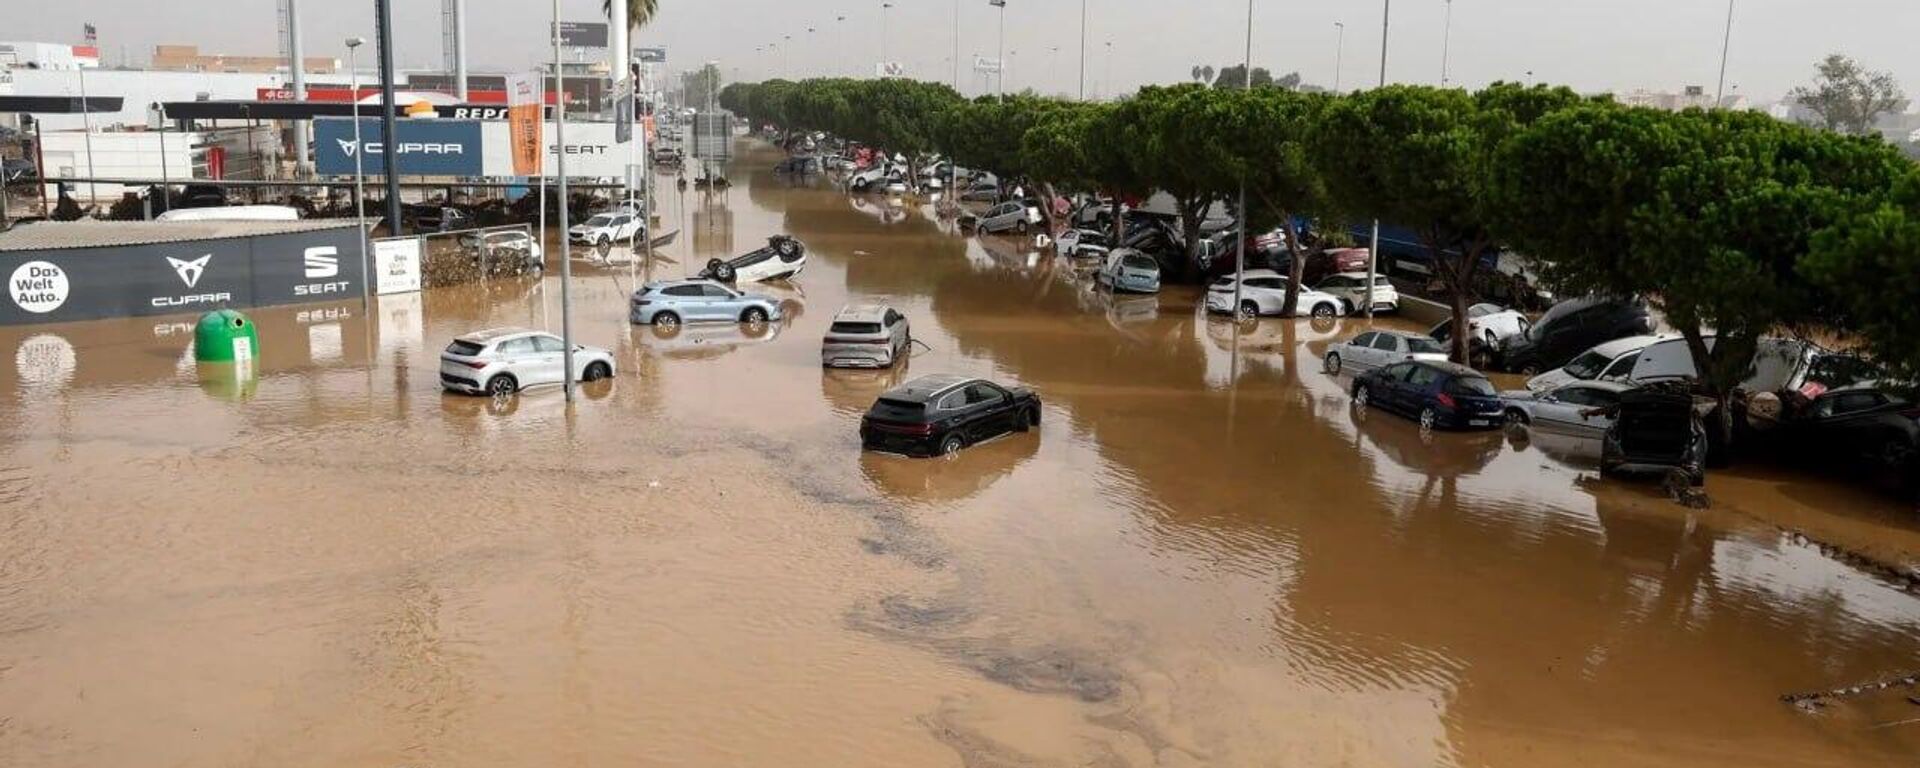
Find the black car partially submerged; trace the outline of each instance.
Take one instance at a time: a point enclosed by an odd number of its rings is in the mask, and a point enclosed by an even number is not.
[[[1013,432],[1025,432],[1039,425],[1042,403],[1032,391],[1021,387],[1007,388],[986,380],[952,375],[932,375],[918,378],[881,395],[862,420],[860,430],[864,449],[920,457],[951,454],[967,446]]]

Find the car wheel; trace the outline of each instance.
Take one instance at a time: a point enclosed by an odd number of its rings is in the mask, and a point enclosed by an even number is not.
[[[1438,422],[1437,412],[1431,407],[1426,407],[1420,412],[1419,421],[1422,430],[1430,430],[1434,429]]]
[[[1338,312],[1335,306],[1329,303],[1320,303],[1315,306],[1312,311],[1312,317],[1319,319],[1328,319],[1336,316]]]
[[[495,376],[488,380],[486,387],[488,393],[495,396],[503,396],[512,395],[517,389],[517,382],[511,375],[501,374]]]
[[[1018,234],[1023,235],[1027,234],[1029,230],[1029,222],[1022,220],[1016,224],[1015,230]]]
[[[1364,409],[1369,405],[1370,399],[1370,389],[1365,386],[1360,386],[1355,389],[1353,397],[1353,404],[1358,408]]]
[[[1021,432],[1027,432],[1040,424],[1040,415],[1037,408],[1024,409],[1019,415],[1019,419],[1016,425],[1016,431]]]
[[[652,324],[660,328],[673,329],[678,327],[681,321],[679,317],[676,313],[669,311],[663,311],[653,316]]]
[[[735,281],[737,274],[735,269],[732,265],[725,263],[721,263],[714,268],[714,278],[722,282],[731,283]]]
[[[741,321],[750,324],[757,324],[766,322],[768,315],[764,309],[757,307],[749,307],[741,314]]]
[[[1509,408],[1505,414],[1505,419],[1507,423],[1511,425],[1526,426],[1530,424],[1530,419],[1525,412],[1517,408]]]
[[[1338,353],[1329,353],[1325,359],[1325,370],[1328,374],[1337,375],[1340,373],[1342,366],[1342,361]]]
[[[1259,308],[1256,302],[1249,300],[1241,302],[1240,313],[1243,318],[1257,318],[1259,315]]]
[[[1358,311],[1351,301],[1342,299],[1341,306],[1346,314],[1350,315],[1354,314]]]
[[[958,434],[949,434],[941,443],[939,447],[939,454],[943,456],[947,456],[955,454],[964,447],[964,441]]]
[[[612,374],[609,366],[604,363],[596,362],[587,366],[583,373],[583,380],[587,382],[596,382],[610,377]]]

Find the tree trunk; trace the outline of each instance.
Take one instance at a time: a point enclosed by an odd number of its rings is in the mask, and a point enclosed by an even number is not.
[[[1175,272],[1183,282],[1198,271],[1198,260],[1204,212],[1208,202],[1205,198],[1180,199],[1177,203],[1180,210],[1184,257]]]
[[[1279,211],[1282,230],[1285,236],[1290,257],[1290,263],[1288,284],[1281,312],[1282,317],[1295,317],[1297,312],[1298,299],[1304,275],[1305,252],[1301,245],[1299,233],[1292,216],[1286,211]],[[1242,236],[1250,234],[1243,231]]]
[[[1049,182],[1040,185],[1040,190],[1044,199],[1041,207],[1045,227],[1050,237],[1058,237],[1064,228],[1059,220],[1055,216],[1053,208],[1056,192],[1054,185]],[[949,189],[949,194],[957,206],[958,189]]]
[[[1449,294],[1452,316],[1451,359],[1464,365],[1471,365],[1471,344],[1472,340],[1469,313],[1472,278],[1479,265],[1481,255],[1489,245],[1485,240],[1463,241],[1460,256],[1446,257],[1437,244],[1440,240],[1436,237],[1429,242],[1431,262]],[[1371,300],[1371,285],[1366,296]]]
[[[1110,249],[1117,249],[1126,236],[1121,196],[1115,192],[1111,198],[1112,223],[1111,227],[1112,239],[1110,243]]]

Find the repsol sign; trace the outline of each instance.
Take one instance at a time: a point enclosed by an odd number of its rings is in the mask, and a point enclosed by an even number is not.
[[[340,299],[360,293],[365,283],[360,260],[340,257],[355,250],[357,231],[352,225],[299,232],[272,232],[255,236],[121,246],[0,252],[0,276],[6,277],[7,297],[0,301],[0,325],[68,321],[118,317],[197,313],[224,307],[242,308]]]

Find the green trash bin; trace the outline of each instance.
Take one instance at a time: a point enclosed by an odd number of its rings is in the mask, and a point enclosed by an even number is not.
[[[207,363],[252,362],[259,350],[257,331],[253,323],[242,313],[228,308],[205,313],[197,323],[195,335],[195,357],[198,362]]]

